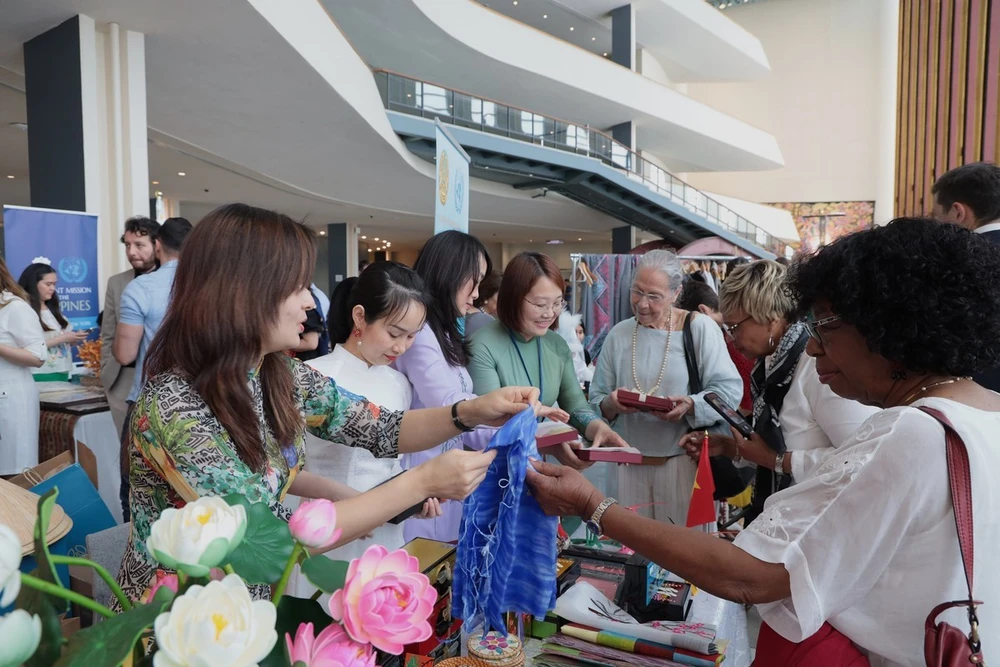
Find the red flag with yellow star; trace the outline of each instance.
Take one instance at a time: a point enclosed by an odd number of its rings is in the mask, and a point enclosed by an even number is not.
[[[709,436],[706,430],[702,444],[702,448],[688,512],[686,527],[693,527],[716,522],[714,499],[715,486],[710,464],[709,449]]]

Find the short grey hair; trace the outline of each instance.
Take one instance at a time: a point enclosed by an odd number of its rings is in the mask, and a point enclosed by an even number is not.
[[[641,256],[636,267],[636,274],[643,269],[650,269],[661,272],[668,278],[670,291],[677,291],[682,288],[684,280],[684,273],[680,260],[674,252],[667,250],[658,249],[649,251]]]

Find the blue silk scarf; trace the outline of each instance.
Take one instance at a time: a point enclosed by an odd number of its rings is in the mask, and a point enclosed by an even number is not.
[[[485,622],[490,629],[505,630],[503,615],[507,612],[528,613],[541,618],[556,605],[557,518],[546,516],[537,502],[529,493],[525,481],[529,458],[540,459],[535,442],[537,423],[533,410],[526,409],[510,420],[494,435],[487,448],[499,450],[482,484],[464,503],[458,543],[453,591],[454,616],[463,619],[467,628],[472,629]]]

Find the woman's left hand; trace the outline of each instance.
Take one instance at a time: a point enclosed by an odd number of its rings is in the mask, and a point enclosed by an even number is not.
[[[679,422],[685,417],[694,413],[694,399],[689,396],[672,396],[667,398],[674,403],[673,409],[667,412],[655,411],[651,414],[664,421],[675,422]]]
[[[530,406],[535,409],[536,414],[543,410],[551,410],[538,404],[539,390],[534,387],[504,387],[479,397],[459,403],[458,408],[459,420],[468,427],[483,425],[497,427],[501,426],[513,416]]]
[[[747,439],[735,429],[731,429],[733,437],[736,443],[739,454],[747,460],[760,466],[773,470],[776,458],[776,452],[770,448],[759,434],[755,432],[751,433],[751,438]]]
[[[422,512],[414,517],[418,519],[434,519],[439,517],[442,515],[441,502],[436,498],[429,498],[424,504]]]
[[[548,516],[577,516],[589,518],[604,497],[582,474],[565,466],[559,466],[539,461],[531,460],[527,470],[527,480],[531,493]]]

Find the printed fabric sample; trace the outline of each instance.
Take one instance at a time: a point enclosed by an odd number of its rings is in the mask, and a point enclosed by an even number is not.
[[[556,541],[557,519],[546,515],[524,485],[529,458],[540,459],[535,443],[537,423],[533,410],[525,409],[497,431],[487,448],[500,450],[482,484],[464,503],[457,553],[453,586],[454,616],[464,620],[467,628],[472,629],[485,622],[489,629],[505,631],[503,615],[507,612],[527,613],[541,618],[555,606],[557,592],[556,579]]]

